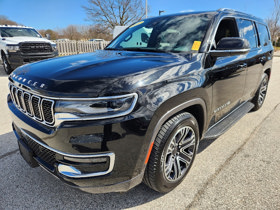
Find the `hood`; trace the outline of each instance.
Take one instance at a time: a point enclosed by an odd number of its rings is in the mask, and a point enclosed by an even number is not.
[[[87,96],[88,97],[95,97],[104,95],[103,90],[110,87],[111,92],[128,92],[132,89],[138,88],[141,85],[148,85],[166,79],[171,76],[165,72],[177,66],[182,70],[182,64],[190,64],[191,55],[181,56],[177,54],[161,53],[131,52],[100,50],[92,53],[56,58],[25,65],[16,69],[11,75],[11,79],[30,87],[38,92],[54,96],[67,96],[71,95],[75,97]],[[176,70],[178,75],[178,68]]]
[[[5,43],[8,44],[14,44],[14,45],[18,44],[22,42],[46,42],[51,44],[55,44],[55,43],[48,40],[48,39],[36,37],[29,37],[23,36],[19,36],[17,37],[5,37]]]

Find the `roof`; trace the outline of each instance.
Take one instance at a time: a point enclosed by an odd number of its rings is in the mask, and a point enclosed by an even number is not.
[[[188,15],[205,14],[210,14],[214,15],[223,14],[228,15],[237,16],[254,20],[258,22],[265,23],[262,19],[252,15],[246,13],[231,9],[225,8],[221,8],[217,10],[207,11],[202,11],[186,12],[171,14],[164,15],[160,16],[157,16],[149,18],[147,19],[154,19],[164,17],[168,17],[179,16]]]
[[[31,27],[19,25],[0,25],[0,29],[2,27],[8,28],[6,27],[15,28],[33,28]]]

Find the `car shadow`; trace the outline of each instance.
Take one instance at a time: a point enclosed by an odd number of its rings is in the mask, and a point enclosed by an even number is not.
[[[214,138],[212,139],[204,139],[200,140],[198,150],[197,152],[198,154],[202,152],[209,146],[217,139],[219,138]]]

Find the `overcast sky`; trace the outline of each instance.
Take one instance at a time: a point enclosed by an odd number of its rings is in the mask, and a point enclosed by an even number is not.
[[[82,6],[88,4],[88,0],[0,0],[0,15],[6,16],[10,19],[27,26],[31,26],[37,29],[53,29],[64,28],[71,24],[87,25],[92,23],[86,20],[86,14]],[[215,10],[219,8],[230,8],[249,13],[264,19],[269,16],[273,8],[273,0],[198,0],[148,0],[148,3],[150,10],[149,16],[157,16],[159,10],[165,10],[165,14],[170,14],[185,11],[200,11]],[[144,4],[145,0],[142,0]]]

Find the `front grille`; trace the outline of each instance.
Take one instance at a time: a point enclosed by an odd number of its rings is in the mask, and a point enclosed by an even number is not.
[[[52,151],[40,145],[36,142],[31,139],[30,137],[26,136],[24,136],[23,141],[25,141],[25,142],[33,152],[35,155],[36,156],[51,166],[53,166],[54,165],[56,160],[55,157],[55,152]]]
[[[20,46],[20,51],[23,53],[51,53],[53,51],[51,45],[48,43],[32,43],[26,42],[28,43],[21,43]]]
[[[54,101],[43,97],[32,94],[17,87],[11,84],[9,85],[11,97],[13,102],[19,110],[26,114],[28,116],[42,123],[49,125],[53,125],[54,123]]]
[[[32,151],[35,157],[37,157],[46,163],[50,166],[53,167],[56,161],[56,157],[55,159],[56,153],[42,146],[33,140],[28,136],[23,134],[19,128],[15,125],[14,126],[14,127],[17,133],[21,139]]]

